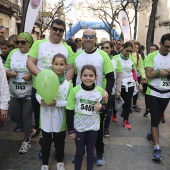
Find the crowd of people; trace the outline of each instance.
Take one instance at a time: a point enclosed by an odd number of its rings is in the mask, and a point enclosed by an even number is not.
[[[38,40],[34,42],[32,35],[26,32],[11,36],[6,40],[6,28],[0,25],[0,68],[1,72],[0,77],[0,124],[5,125],[8,115],[16,124],[14,131],[23,131],[23,138],[19,153],[23,154],[28,152],[31,145],[31,138],[39,137],[39,142],[41,149],[38,156],[42,159],[42,165],[41,170],[48,170],[51,143],[54,142],[57,164],[57,170],[65,170],[64,163],[65,145],[66,131],[68,131],[68,137],[75,140],[75,152],[72,159],[75,165],[75,170],[81,170],[83,157],[87,152],[87,170],[92,170],[94,162],[98,166],[102,166],[105,164],[104,153],[104,146],[103,137],[110,137],[109,126],[111,122],[117,122],[117,114],[118,110],[122,105],[122,126],[129,131],[132,127],[129,121],[129,116],[132,111],[139,112],[141,110],[137,102],[140,98],[139,88],[142,85],[145,98],[146,111],[142,114],[145,118],[151,115],[151,123],[148,127],[147,138],[154,146],[152,160],[161,161],[161,148],[159,144],[159,122],[165,123],[164,112],[169,102],[170,94],[170,53],[170,34],[163,34],[160,41],[160,47],[154,44],[150,46],[150,50],[148,54],[144,53],[145,47],[135,40],[130,40],[126,42],[122,40],[115,40],[109,41],[104,37],[101,43],[97,45],[97,36],[95,30],[91,29],[85,29],[81,38],[63,40],[64,31],[66,26],[64,20],[56,19],[51,23],[50,30],[50,34],[48,39]],[[46,103],[42,97],[38,92],[36,85],[36,76],[44,69],[50,69],[59,77],[59,89],[55,97],[50,103]],[[34,114],[34,120],[32,120],[32,114]]]

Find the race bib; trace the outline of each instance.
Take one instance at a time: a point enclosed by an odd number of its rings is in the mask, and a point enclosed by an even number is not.
[[[96,104],[96,101],[93,101],[85,99],[80,99],[79,103],[78,104],[78,112],[79,112],[84,115],[87,115],[92,116],[96,114],[96,111],[94,111],[94,104]]]
[[[26,89],[26,85],[29,83],[25,82],[17,82],[13,81],[13,84],[16,90],[21,90],[21,91]]]
[[[166,79],[161,79],[160,84],[160,88],[166,89],[170,89],[170,81]]]

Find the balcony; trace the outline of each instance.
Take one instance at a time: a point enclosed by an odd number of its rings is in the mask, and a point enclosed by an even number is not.
[[[0,0],[0,12],[4,13],[10,16],[11,17],[14,13],[18,13],[19,9],[19,6],[13,3],[8,0]]]

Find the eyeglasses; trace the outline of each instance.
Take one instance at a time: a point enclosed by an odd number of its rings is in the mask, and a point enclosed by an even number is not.
[[[9,45],[9,48],[15,48],[15,46],[13,45]]]
[[[20,41],[18,40],[14,42],[18,45],[20,44],[23,45],[27,44],[25,43],[29,41],[20,40],[22,41]]]
[[[103,47],[100,49],[109,49],[109,47]]]
[[[126,50],[127,53],[132,53],[134,51]]]
[[[60,33],[64,33],[64,29],[59,28],[55,27],[52,27],[53,31],[57,31],[55,32],[59,31]]]
[[[91,39],[94,39],[95,36],[93,35],[83,35],[84,40],[85,39],[89,39],[87,38]]]

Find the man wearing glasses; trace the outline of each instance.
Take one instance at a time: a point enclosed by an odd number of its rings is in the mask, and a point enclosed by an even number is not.
[[[90,64],[95,66],[97,72],[97,76],[96,85],[105,88],[110,97],[114,83],[114,79],[113,66],[109,57],[104,51],[99,49],[95,47],[96,39],[97,41],[96,32],[92,29],[86,29],[83,33],[82,41],[85,49],[80,53],[76,53],[74,57],[74,65],[75,71],[77,74],[76,84],[80,84],[81,82],[80,78],[80,74],[82,67],[86,64]],[[96,165],[101,166],[105,163],[103,155],[104,151],[103,134],[103,124],[104,114],[101,114],[100,129],[98,134],[98,138],[96,142],[96,150],[97,156]]]
[[[67,64],[66,77],[68,80],[72,79],[73,75],[74,75],[74,71],[72,63],[73,63],[73,56],[74,54],[70,46],[69,46],[65,43],[60,40],[62,40],[65,29],[65,23],[64,21],[59,19],[55,19],[51,24],[50,30],[50,34],[49,39],[39,40],[36,41],[32,46],[29,52],[29,54],[27,62],[27,67],[32,74],[34,75],[33,78],[33,83],[32,98],[34,113],[35,119],[35,123],[36,127],[35,128],[39,129],[39,117],[40,107],[35,97],[36,91],[35,82],[35,78],[41,70],[46,69],[52,69],[51,62],[52,64],[52,59],[55,55],[59,53],[63,54],[66,58],[67,60]]]
[[[154,149],[152,157],[153,160],[161,161],[161,149],[159,145],[159,125],[161,117],[165,110],[169,102],[170,96],[170,35],[169,33],[162,36],[160,42],[160,49],[157,51],[150,53],[147,58],[146,56],[145,63],[145,67],[146,75],[148,79],[148,84],[146,94],[149,96],[147,96],[149,104],[149,108],[151,116],[151,139],[153,140],[154,144]]]

